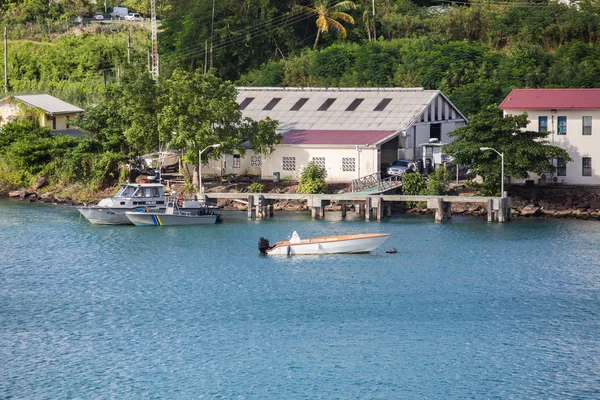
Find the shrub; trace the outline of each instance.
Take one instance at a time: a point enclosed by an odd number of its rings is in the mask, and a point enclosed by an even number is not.
[[[258,182],[254,182],[248,186],[248,191],[252,193],[262,193],[264,189],[264,185]]]
[[[327,174],[325,167],[319,165],[311,161],[303,170],[299,180],[298,193],[310,194],[327,193],[327,185],[325,181]]]
[[[402,193],[406,195],[416,195],[423,194],[427,188],[425,178],[418,173],[408,173],[403,176],[402,181]],[[420,206],[420,202],[409,201],[405,204],[410,208]]]
[[[428,187],[425,193],[429,195],[443,195],[448,194],[448,190],[449,184],[452,178],[450,173],[445,165],[437,168],[434,172],[429,175],[428,180]]]

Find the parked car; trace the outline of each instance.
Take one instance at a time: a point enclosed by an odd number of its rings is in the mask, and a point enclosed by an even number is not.
[[[124,20],[129,21],[141,21],[142,19],[141,15],[137,13],[130,13],[124,17]]]
[[[93,18],[96,20],[103,20],[104,18],[103,13],[101,12],[96,12]]]
[[[390,164],[390,165],[387,169],[387,175],[392,176],[403,176],[405,173],[414,171],[415,169],[414,163],[412,161],[404,160],[397,160]]]

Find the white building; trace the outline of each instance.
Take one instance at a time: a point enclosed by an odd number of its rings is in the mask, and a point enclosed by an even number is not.
[[[244,158],[237,156],[229,156],[203,167],[203,173],[217,175],[231,174],[260,176],[265,179],[271,179],[276,172],[283,178],[298,179],[304,167],[312,160],[326,167],[328,175],[327,182],[346,182],[384,170],[387,165],[397,159],[415,160],[422,158],[422,149],[419,145],[434,137],[442,142],[451,142],[448,133],[466,124],[466,119],[440,91],[417,88],[256,88],[240,87],[238,91],[238,103],[244,116],[259,120],[269,117],[279,122],[278,130],[283,136],[283,142],[275,147],[269,156],[256,155],[250,149]]]
[[[568,163],[560,159],[554,161],[554,165],[558,167],[554,174],[546,174],[545,180],[549,182],[583,185],[600,185],[600,170],[594,167],[594,163],[600,163],[600,144],[597,139],[600,135],[600,89],[514,89],[503,101],[500,105],[504,115],[516,115],[527,112],[530,122],[526,129],[532,131],[550,131],[548,142],[553,145],[560,146],[568,152],[573,161]],[[531,179],[540,179],[537,175],[531,174]]]

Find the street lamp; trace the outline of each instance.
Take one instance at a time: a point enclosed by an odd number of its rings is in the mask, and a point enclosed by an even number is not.
[[[504,197],[504,154],[500,152],[493,148],[487,147],[480,147],[480,151],[483,151],[492,150],[498,154],[501,158],[501,197]]]
[[[212,144],[203,149],[203,150],[199,151],[199,166],[198,173],[199,171],[198,178],[199,193],[201,196],[203,192],[202,183],[202,162],[201,157],[203,152],[210,148],[216,148],[221,147],[221,144]]]

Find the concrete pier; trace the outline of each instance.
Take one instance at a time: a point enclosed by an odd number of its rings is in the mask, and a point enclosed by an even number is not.
[[[354,205],[356,211],[360,217],[368,221],[375,217],[379,222],[386,216],[391,216],[391,203],[396,202],[426,202],[428,208],[434,210],[434,221],[441,222],[451,218],[452,203],[473,203],[480,204],[486,207],[488,221],[506,222],[510,220],[511,199],[507,197],[451,196],[399,195],[362,195],[354,193],[342,194],[323,194],[317,195],[299,194],[261,193],[250,194],[246,193],[204,193],[205,201],[224,199],[237,200],[247,200],[248,208],[248,218],[265,218],[274,216],[274,202],[288,200],[305,201],[310,210],[313,219],[323,219],[325,215],[325,207],[333,202],[340,204],[343,218],[347,217],[347,207]],[[252,214],[255,206],[255,215]]]

